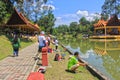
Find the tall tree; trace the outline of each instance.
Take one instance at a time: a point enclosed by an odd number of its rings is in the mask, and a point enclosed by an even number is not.
[[[102,17],[106,19],[108,16],[108,15],[117,14],[115,15],[120,15],[120,0],[105,0],[105,1],[102,7],[102,14],[101,12]]]
[[[85,17],[82,17],[79,21],[79,22],[81,25],[86,26],[87,24],[91,24],[90,23]]]
[[[0,3],[0,23],[4,24],[4,22],[5,24],[7,20],[11,13],[12,13],[13,9],[13,2],[10,0],[1,0]]]
[[[17,2],[16,8],[17,7],[23,14],[24,12],[24,16],[25,15],[31,20],[35,22],[37,22],[39,20],[40,16],[41,14],[42,16],[43,11],[45,11],[43,8],[44,5],[42,4],[44,4],[48,1],[46,0],[25,0],[22,2]]]
[[[76,22],[71,22],[69,27],[71,32],[74,32],[78,30],[78,23]]]
[[[43,11],[45,11],[42,7],[44,6],[41,6],[47,2],[47,0],[1,0],[0,2],[1,6],[0,4],[0,9],[1,13],[0,16],[2,16],[1,20],[3,20],[3,21],[0,22],[4,22],[4,18],[5,19],[9,17],[10,15],[10,13],[11,15],[15,6],[18,10],[19,11],[21,12],[31,20],[34,20],[32,21],[37,22],[38,19],[39,21],[40,15],[41,15]]]
[[[58,25],[60,26],[56,27],[58,33],[63,33],[64,35],[67,31],[68,33],[69,27],[66,25]]]
[[[5,4],[1,1],[0,2],[0,23],[5,23],[2,21],[4,21],[6,14],[7,13]]]
[[[49,11],[48,14],[41,16],[40,21],[39,19],[38,23],[41,27],[45,27],[43,29],[47,32],[51,34],[52,34],[53,30],[52,32],[54,24],[56,19],[55,18],[53,13],[52,15],[52,11]]]

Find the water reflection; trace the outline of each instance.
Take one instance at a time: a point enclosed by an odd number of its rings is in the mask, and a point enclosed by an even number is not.
[[[88,61],[90,64],[96,68],[105,75],[109,77],[112,80],[120,80],[120,75],[119,77],[120,69],[120,40],[116,40],[108,39],[110,40],[104,39],[100,40],[102,39],[97,40],[99,39],[95,40],[95,39],[88,40],[90,39],[72,39],[64,40],[64,42],[62,38],[63,45],[64,43],[68,48],[72,50],[73,52],[78,51],[80,52],[80,54],[84,60]]]
[[[95,48],[94,49],[95,53],[102,55],[103,55],[105,56],[101,56],[101,57],[103,61],[103,66],[107,72],[106,76],[107,75],[108,76],[113,80],[119,80],[120,78],[119,74],[120,72],[120,61],[119,63],[120,59],[120,52],[119,54],[120,50],[120,40],[109,40],[103,39],[105,40],[97,40],[93,42],[95,42],[94,45],[95,43]]]

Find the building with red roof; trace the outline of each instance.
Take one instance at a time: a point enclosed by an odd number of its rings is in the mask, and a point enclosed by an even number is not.
[[[36,24],[31,23],[24,15],[23,17],[23,14],[18,12],[15,8],[14,11],[10,18],[7,22],[3,27],[5,30],[5,28],[9,28],[11,31],[18,30],[22,33],[33,33],[38,32],[36,33],[40,32],[40,29],[38,25]]]
[[[94,25],[94,36],[89,37],[92,38],[120,38],[120,21],[117,16],[118,15],[113,15],[113,17],[112,15],[110,19],[106,21],[101,19],[102,20],[100,20],[96,23]]]

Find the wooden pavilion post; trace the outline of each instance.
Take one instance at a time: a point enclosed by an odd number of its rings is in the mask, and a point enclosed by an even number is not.
[[[107,46],[106,37],[105,40],[105,49],[103,53],[104,55],[107,54]]]
[[[105,39],[106,37],[107,31],[106,33],[107,29],[106,31],[106,25],[104,25],[105,35]]]

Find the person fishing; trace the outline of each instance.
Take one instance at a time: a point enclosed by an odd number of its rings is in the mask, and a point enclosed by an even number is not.
[[[76,69],[80,67],[81,66],[86,66],[87,64],[86,63],[82,63],[78,61],[79,54],[80,53],[76,52],[75,52],[73,57],[72,55],[69,59],[68,64],[67,68],[68,67],[67,71],[69,71],[75,73]]]

